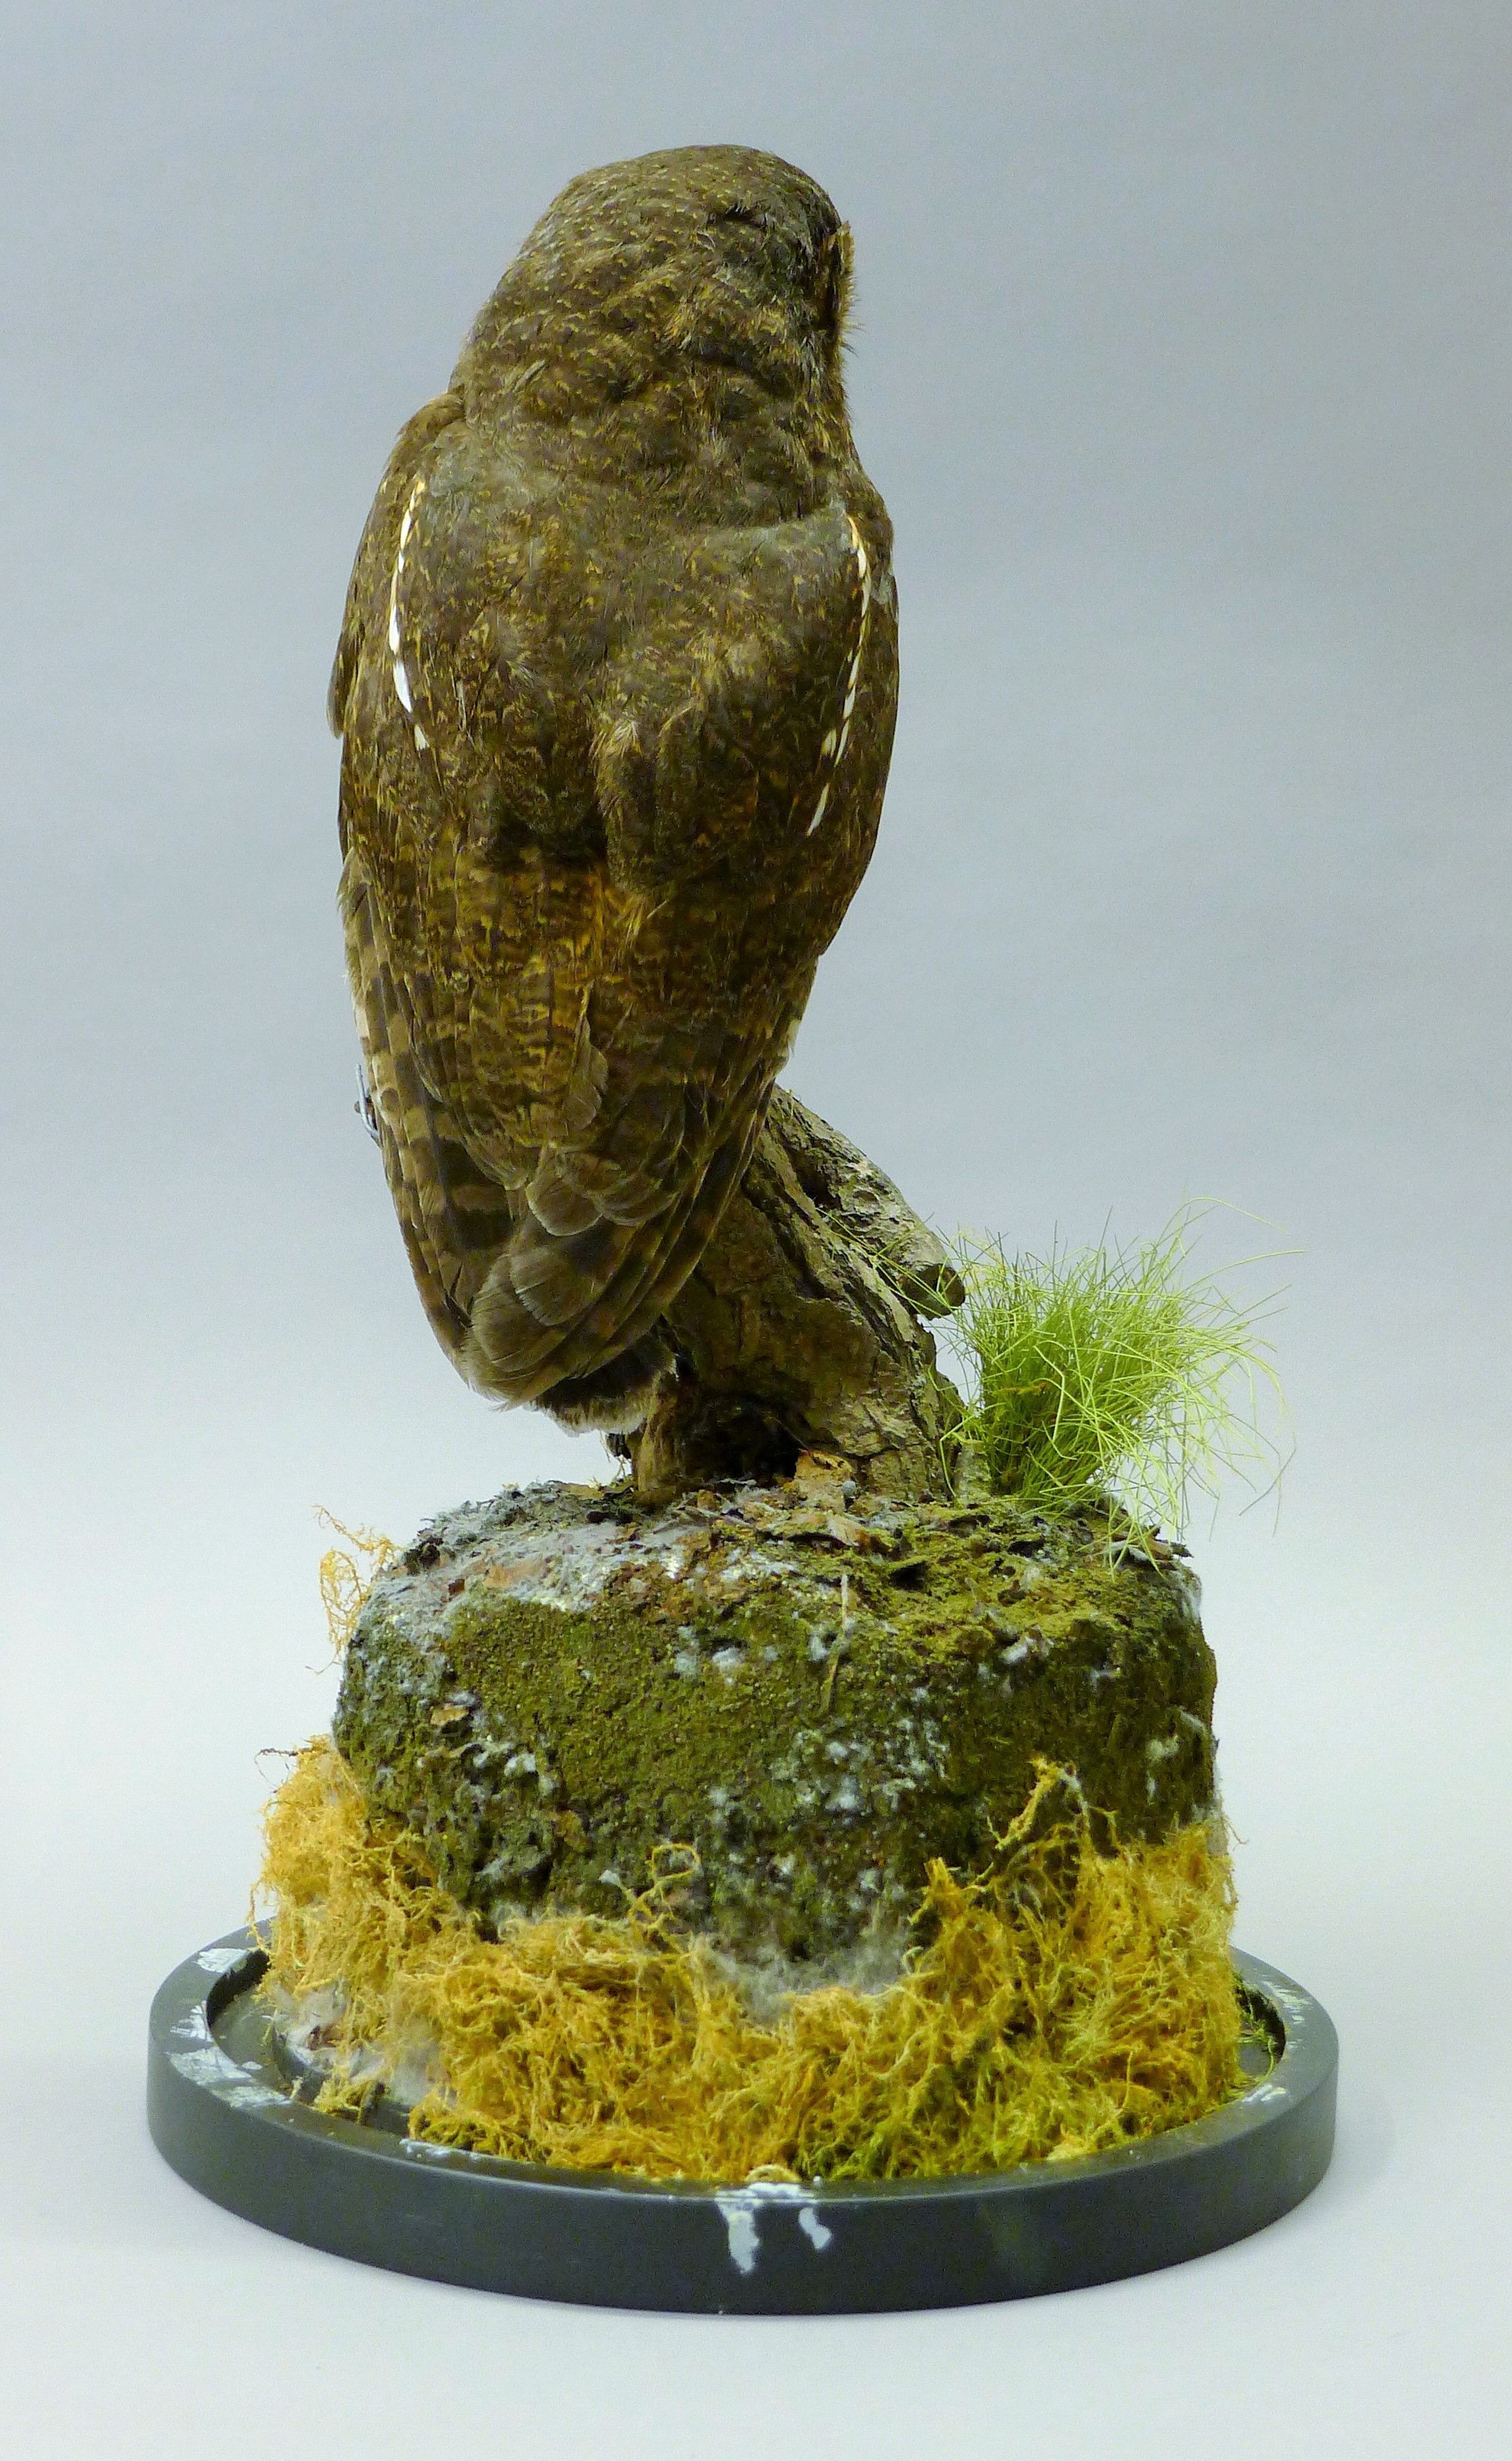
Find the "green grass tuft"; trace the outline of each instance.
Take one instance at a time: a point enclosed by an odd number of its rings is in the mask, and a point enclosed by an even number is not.
[[[1047,1256],[1011,1256],[999,1238],[959,1241],[955,1254],[967,1292],[954,1330],[969,1381],[963,1435],[995,1490],[1012,1494],[1032,1509],[1057,1512],[1107,1502],[1129,1527],[1156,1524],[1179,1534],[1196,1494],[1216,1499],[1220,1476],[1232,1472],[1258,1492],[1273,1488],[1284,1465],[1279,1447],[1261,1421],[1282,1400],[1268,1342],[1258,1329],[1274,1310],[1274,1295],[1246,1306],[1222,1287],[1220,1275],[1189,1273],[1192,1233],[1206,1209],[1188,1205],[1157,1238],[1131,1248],[1063,1249],[1056,1243]]]

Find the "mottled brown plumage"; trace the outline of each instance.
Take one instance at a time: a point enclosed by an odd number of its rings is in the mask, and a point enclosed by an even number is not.
[[[439,1339],[481,1390],[610,1428],[637,1424],[664,1351],[658,1321],[694,1267],[745,1167],[814,974],[868,862],[881,806],[896,701],[896,621],[887,515],[852,447],[841,374],[849,237],[816,183],[776,158],[729,146],[651,155],[574,180],[529,236],[474,327],[449,388],[401,431],[357,554],[331,686],[331,722],[342,735],[343,911],[366,1068],[391,1186],[419,1289]]]

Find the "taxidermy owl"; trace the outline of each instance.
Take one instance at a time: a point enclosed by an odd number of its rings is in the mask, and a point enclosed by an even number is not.
[[[402,429],[357,551],[332,678],[330,718],[341,738],[342,910],[372,1113],[416,1282],[440,1343],[472,1384],[509,1402],[538,1402],[568,1425],[637,1426],[670,1354],[658,1321],[695,1266],[745,1168],[816,971],[867,865],[880,814],[896,709],[896,610],[887,514],[853,446],[841,374],[851,243],[828,197],[797,168],[761,152],[717,145],[652,154],[574,179],[534,228],[477,320],[447,390]]]

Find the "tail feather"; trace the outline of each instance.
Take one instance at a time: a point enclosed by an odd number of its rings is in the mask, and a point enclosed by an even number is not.
[[[359,866],[350,860],[344,885],[348,946],[373,1114],[415,1279],[433,1328],[454,1364],[478,1389],[512,1403],[536,1402],[567,1424],[623,1432],[640,1424],[671,1353],[657,1322],[695,1266],[749,1159],[765,1109],[766,1084],[754,1068],[735,1105],[735,1123],[700,1174],[690,1172],[660,1207],[630,1222],[553,1208],[558,1230],[540,1219],[523,1186],[508,1187],[480,1167],[419,1064],[411,1012],[393,964],[373,888]]]

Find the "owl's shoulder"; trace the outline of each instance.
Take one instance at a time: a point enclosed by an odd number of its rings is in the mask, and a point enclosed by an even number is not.
[[[373,608],[386,587],[405,512],[414,485],[438,438],[463,421],[463,404],[459,394],[447,392],[422,406],[399,430],[363,529],[348,585],[341,627],[328,695],[328,716],[333,733],[344,734],[352,689]]]

